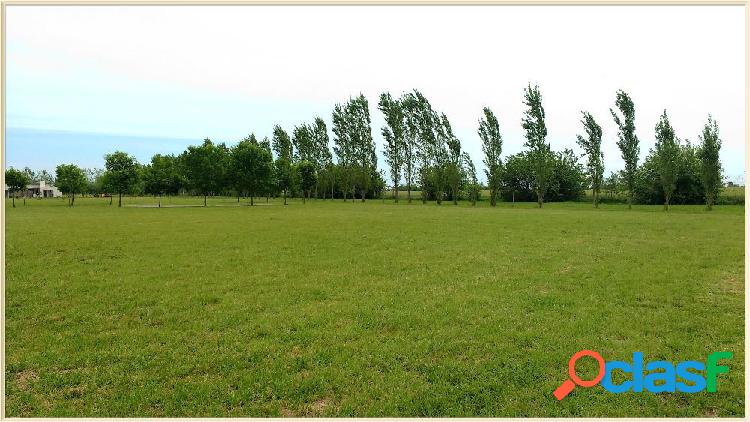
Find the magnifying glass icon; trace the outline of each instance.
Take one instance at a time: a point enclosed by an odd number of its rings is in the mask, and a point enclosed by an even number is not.
[[[591,350],[581,350],[573,355],[569,361],[568,370],[569,379],[565,380],[553,393],[553,394],[559,402],[574,389],[576,385],[586,388],[592,387],[598,384],[603,378],[605,374],[605,361],[599,353]],[[597,375],[594,379],[586,381],[579,378],[575,371],[575,364],[582,356],[587,356],[595,358],[599,365],[599,371]]]

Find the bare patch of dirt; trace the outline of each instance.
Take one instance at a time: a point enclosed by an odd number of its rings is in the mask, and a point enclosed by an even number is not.
[[[28,389],[29,384],[39,378],[37,372],[31,369],[26,369],[16,374],[16,382],[20,390],[24,391]]]
[[[283,405],[281,405],[280,410],[280,414],[284,417],[296,417],[296,416],[295,412]]]

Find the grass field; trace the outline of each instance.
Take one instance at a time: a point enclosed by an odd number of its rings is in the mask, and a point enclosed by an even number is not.
[[[744,407],[744,206],[719,206],[709,214],[699,206],[675,206],[666,214],[657,206],[602,205],[599,211],[584,203],[555,203],[536,210],[535,204],[459,206],[369,200],[366,204],[324,201],[292,202],[285,208],[277,199],[257,207],[237,206],[236,198],[209,199],[209,208],[110,208],[108,199],[83,198],[69,209],[63,200],[30,201],[13,209],[6,202],[6,416],[743,416]],[[630,360],[634,351],[643,351],[646,360],[704,360],[714,351],[734,351],[729,373],[720,375],[717,393],[612,394],[599,387],[579,389],[559,403],[551,393],[566,378],[568,358],[583,347],[598,351],[608,360]],[[169,204],[202,204],[202,197],[164,200]],[[125,204],[155,204],[154,198],[125,198]],[[582,360],[578,371],[584,379],[590,371]]]

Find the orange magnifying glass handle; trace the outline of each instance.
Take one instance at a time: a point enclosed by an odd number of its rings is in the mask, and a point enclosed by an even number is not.
[[[572,380],[568,379],[562,383],[553,393],[553,394],[559,402],[565,397],[575,388],[576,384]]]

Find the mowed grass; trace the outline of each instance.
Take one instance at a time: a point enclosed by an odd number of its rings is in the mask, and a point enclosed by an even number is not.
[[[583,203],[547,204],[541,211],[533,204],[460,206],[382,201],[347,203],[318,200],[282,206],[280,198],[256,207],[238,206],[233,198],[209,198],[209,208],[110,208],[108,199],[84,198],[68,209],[63,200],[30,201],[14,210],[6,203],[6,416],[742,416],[744,412],[744,206],[720,206],[708,214],[699,206],[676,206],[667,214],[660,207],[604,205],[598,211]],[[567,377],[568,358],[582,348],[597,350],[608,360],[631,360],[633,351],[643,351],[646,360],[704,360],[714,351],[733,351],[729,374],[720,374],[717,393],[610,394],[600,386],[577,390],[559,403],[551,393]],[[202,204],[202,198],[172,198],[170,204]],[[154,198],[125,198],[125,204],[155,204]],[[588,362],[581,361],[580,376],[591,377]]]

